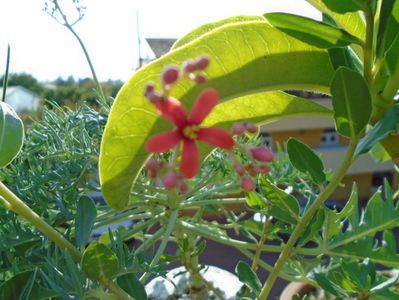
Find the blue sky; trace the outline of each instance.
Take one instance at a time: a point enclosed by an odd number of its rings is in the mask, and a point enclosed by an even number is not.
[[[87,46],[100,80],[115,79],[127,80],[137,65],[138,57],[136,15],[139,11],[140,31],[142,39],[149,37],[169,37],[178,38],[198,26],[227,17],[237,15],[258,15],[266,12],[275,11],[293,12],[316,18],[320,14],[303,0],[204,0],[198,1],[180,0],[82,0],[87,9],[85,17],[75,28]],[[0,0],[0,73],[4,70],[7,44],[11,44],[11,72],[24,72],[31,73],[40,80],[51,80],[60,76],[65,77],[72,74],[75,78],[90,77],[89,69],[80,48],[70,32],[56,22],[42,11],[44,0]],[[146,55],[151,55],[150,51],[143,42],[142,53]],[[60,0],[61,4],[73,1],[71,0]]]

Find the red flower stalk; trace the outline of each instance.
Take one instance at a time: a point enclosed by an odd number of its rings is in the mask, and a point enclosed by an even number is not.
[[[187,114],[182,105],[179,101],[171,97],[154,104],[161,116],[173,123],[176,127],[174,130],[158,134],[148,139],[146,146],[147,151],[154,153],[166,152],[177,145],[182,141],[182,156],[180,170],[186,178],[191,178],[195,176],[199,169],[200,165],[200,161],[199,152],[196,143],[198,141],[202,141],[217,147],[225,149],[231,149],[234,144],[232,137],[227,131],[216,127],[205,128],[200,126],[202,122],[216,105],[219,98],[217,91],[213,89],[209,88],[201,93],[198,97],[192,108],[191,114]]]

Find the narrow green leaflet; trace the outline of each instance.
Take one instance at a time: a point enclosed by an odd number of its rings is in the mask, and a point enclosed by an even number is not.
[[[259,279],[256,274],[251,268],[248,264],[242,261],[239,261],[237,265],[235,270],[238,277],[240,281],[246,285],[257,294],[261,291],[262,285]]]
[[[103,276],[107,277],[111,277],[117,273],[118,267],[118,259],[114,252],[108,248],[105,244],[98,243],[97,241],[93,241],[86,249],[83,255],[82,259],[81,266],[83,270],[89,278],[95,279],[99,279]]]
[[[21,120],[16,113],[13,108],[4,102],[0,102],[0,167],[3,167],[10,163],[18,154],[21,149],[23,144],[24,134],[23,124]]]
[[[299,218],[299,204],[296,198],[288,194],[274,185],[267,179],[261,176],[259,180],[259,185],[266,200],[270,202],[273,206],[279,209],[276,211],[282,214],[277,214],[271,210],[271,215],[282,220],[292,224],[296,224]]]
[[[374,145],[385,138],[391,133],[399,129],[399,104],[395,104],[395,105],[385,112],[382,118],[375,125],[366,135],[365,137],[361,139],[357,147],[355,152],[355,156],[362,155],[360,154],[366,153],[371,150]]]
[[[96,218],[97,212],[95,205],[91,199],[86,196],[82,196],[79,200],[77,208],[77,211],[75,219],[76,243],[77,246],[80,247],[84,246],[87,243],[91,233],[92,227]]]
[[[322,22],[316,21],[312,19],[296,15],[285,13],[269,13],[264,15],[267,21],[280,30],[300,40],[320,48],[330,48],[347,46],[353,43],[362,45],[362,41],[344,30],[334,27]]]
[[[309,173],[316,184],[321,184],[325,182],[326,178],[324,171],[324,166],[321,160],[318,155],[314,153],[312,149],[308,146],[300,141],[294,138],[290,138],[287,143],[287,151],[290,161],[295,168],[304,173]]]
[[[250,207],[254,208],[261,209],[266,207],[266,204],[264,200],[255,192],[248,192],[250,193],[246,193],[246,202]]]
[[[330,280],[325,273],[314,273],[313,276],[315,280],[322,289],[336,296],[344,299],[348,298],[348,295],[345,291],[345,290],[335,283]]]
[[[342,135],[348,137],[355,137],[365,128],[370,118],[372,108],[371,101],[371,96],[366,82],[360,74],[346,67],[340,67],[336,72],[331,83],[331,88],[332,100],[337,131]]]
[[[100,159],[100,176],[103,194],[108,205],[120,211],[126,206],[133,183],[149,154],[144,150],[145,142],[150,135],[170,129],[170,125],[159,118],[153,107],[143,95],[145,85],[148,81],[159,82],[159,75],[167,64],[182,64],[187,58],[195,58],[201,55],[208,55],[212,61],[206,72],[209,79],[206,84],[194,87],[190,82],[182,82],[172,91],[172,95],[183,102],[186,107],[190,107],[199,92],[210,85],[219,91],[221,103],[264,91],[302,88],[329,93],[329,86],[333,73],[327,52],[294,39],[271,27],[264,21],[239,22],[220,26],[138,70],[119,92],[113,105],[102,140]],[[272,110],[264,116],[272,115],[275,120],[283,117],[290,104],[281,111]],[[222,118],[213,117],[212,123],[222,123],[226,121]],[[285,98],[285,94],[274,91],[273,98],[277,101],[280,93]],[[251,112],[255,111],[259,104],[254,102]],[[318,113],[316,112],[310,110],[306,113]],[[226,111],[227,115],[233,111]],[[267,105],[266,101],[261,105]]]
[[[322,0],[325,5],[330,9],[335,12],[342,14],[348,13],[349,12],[353,12],[365,9],[367,8],[366,1],[364,0]]]

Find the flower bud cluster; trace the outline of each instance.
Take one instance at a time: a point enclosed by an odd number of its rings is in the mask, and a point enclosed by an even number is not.
[[[190,59],[185,61],[182,66],[172,65],[167,66],[161,74],[160,78],[161,86],[161,92],[155,90],[155,86],[154,83],[150,82],[146,84],[144,95],[149,99],[151,103],[156,104],[167,99],[167,98],[172,87],[181,79],[188,79],[193,80],[196,84],[200,84],[204,83],[207,79],[206,74],[203,72],[209,64],[209,58],[205,56],[201,56],[194,60]]]
[[[179,80],[189,79],[198,84],[205,81],[206,77],[203,72],[209,63],[209,59],[203,55],[194,60],[189,59],[181,66],[170,65],[165,68],[160,77],[161,91],[156,91],[154,83],[147,83],[144,94],[157,109],[160,114],[175,125],[175,133],[167,131],[166,136],[176,139],[176,132],[179,134],[177,138],[183,142],[183,155],[186,148],[185,139],[191,139],[194,143],[198,138],[200,130],[203,135],[206,130],[212,130],[205,142],[213,141],[209,144],[224,148],[228,153],[235,171],[240,178],[242,188],[246,193],[256,189],[254,178],[261,174],[268,174],[270,170],[268,163],[273,160],[273,153],[269,148],[262,146],[248,146],[239,144],[232,139],[233,136],[243,136],[247,134],[256,134],[259,130],[255,124],[247,122],[234,123],[230,132],[221,133],[222,129],[200,127],[199,124],[215,105],[215,92],[202,93],[194,104],[190,115],[185,112],[179,101],[168,95],[171,89]],[[195,152],[190,152],[190,156],[186,156],[185,169],[181,163],[180,172],[176,162],[179,153],[174,153],[171,160],[167,163],[161,160],[152,159],[148,160],[145,166],[149,177],[170,190],[175,190],[185,194],[189,189],[186,179],[191,178],[195,175],[187,171],[191,162],[187,161],[187,157],[192,160],[197,173],[199,168],[195,163],[199,158],[192,157]],[[169,143],[164,136],[156,136],[149,139],[147,146],[152,153],[164,152],[163,148],[158,146],[159,142]],[[240,154],[248,158],[246,163],[241,163],[235,156]],[[174,151],[179,151],[179,145],[173,144]],[[191,133],[194,138],[189,137],[187,132]],[[202,120],[195,123],[196,119]],[[198,106],[199,102],[203,106]]]
[[[150,159],[145,165],[146,171],[147,169],[148,174],[151,179],[160,181],[166,189],[170,190],[177,189],[182,193],[186,193],[189,189],[186,181],[181,173],[176,171],[174,166],[168,165],[162,160]]]
[[[255,190],[255,182],[253,178],[261,174],[265,175],[270,172],[270,167],[267,163],[271,162],[274,158],[273,153],[271,149],[265,146],[256,146],[254,147],[239,145],[240,152],[248,156],[251,160],[247,164],[242,164],[237,160],[233,154],[231,154],[231,158],[233,162],[235,172],[240,176],[241,180],[241,185],[244,191],[249,192]],[[254,123],[241,122],[233,124],[231,131],[233,135],[237,135],[240,136],[246,133],[255,133],[258,131],[258,127]]]

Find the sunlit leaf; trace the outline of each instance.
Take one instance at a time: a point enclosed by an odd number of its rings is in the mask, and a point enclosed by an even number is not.
[[[219,27],[180,47],[136,72],[128,82],[121,89],[114,102],[102,140],[100,160],[100,175],[103,194],[108,205],[116,209],[123,209],[128,201],[131,188],[136,177],[148,155],[144,148],[145,141],[150,135],[170,128],[170,124],[160,119],[151,105],[143,96],[144,85],[149,81],[158,82],[161,71],[168,64],[180,64],[189,58],[194,58],[200,55],[208,55],[212,61],[206,72],[210,80],[204,85],[195,87],[189,82],[183,82],[173,89],[172,95],[182,101],[186,107],[190,107],[200,90],[207,86],[211,86],[217,89],[221,97],[220,102],[229,101],[238,97],[243,97],[240,101],[245,101],[248,108],[250,100],[246,96],[264,91],[297,88],[314,90],[329,93],[329,83],[332,77],[332,68],[326,51],[308,45],[290,37],[271,27],[264,21],[250,21],[229,24]],[[284,109],[270,110],[266,115],[257,115],[258,121],[261,117],[275,120],[283,117],[285,110],[291,106],[286,101],[287,105]],[[273,92],[272,96],[275,100],[288,98],[285,93]],[[210,116],[211,121],[205,121],[220,124],[227,120]],[[302,113],[320,113],[320,105],[315,111],[303,109]],[[259,102],[253,104],[252,111],[260,107]],[[267,98],[261,106],[267,107]],[[309,103],[302,102],[307,107]],[[246,119],[249,114],[243,114]],[[303,106],[298,102],[298,107]]]
[[[264,15],[267,21],[280,30],[300,40],[320,48],[331,48],[348,46],[353,43],[362,44],[362,41],[343,30],[312,19],[301,16],[284,13],[269,13]]]

